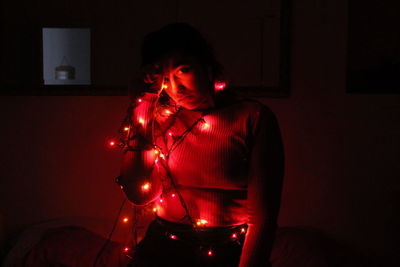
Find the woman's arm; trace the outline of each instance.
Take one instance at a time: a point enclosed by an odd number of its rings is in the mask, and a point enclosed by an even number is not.
[[[162,188],[160,176],[161,168],[157,163],[160,156],[160,151],[152,143],[152,126],[154,103],[157,97],[155,94],[145,93],[142,97],[136,98],[131,116],[131,122],[128,141],[125,147],[122,161],[121,174],[118,178],[118,183],[128,198],[133,204],[140,205],[144,205],[153,201],[160,195]]]
[[[265,108],[260,111],[256,124],[255,137],[251,154],[250,174],[248,188],[248,207],[249,211],[248,230],[243,248],[239,267],[270,266],[269,259],[272,249],[274,241],[280,204],[284,170],[284,155],[282,142],[279,127],[276,119],[273,113]]]

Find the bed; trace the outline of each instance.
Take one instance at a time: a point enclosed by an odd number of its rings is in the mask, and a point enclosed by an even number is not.
[[[82,267],[93,266],[96,260],[96,266],[112,267],[126,266],[130,259],[131,252],[128,244],[132,244],[131,233],[128,240],[126,232],[114,232],[111,240],[107,240],[109,234],[112,227],[112,222],[107,222],[96,219],[80,218],[70,218],[42,223],[31,226],[21,233],[8,252],[1,267],[38,267],[42,266],[65,267]],[[306,227],[280,227],[278,231],[272,254],[270,259],[274,267],[364,267],[372,265],[354,251],[328,238],[322,232]]]

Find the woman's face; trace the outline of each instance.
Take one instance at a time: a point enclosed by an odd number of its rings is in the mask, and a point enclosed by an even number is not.
[[[168,60],[163,72],[164,74],[164,89],[169,96],[175,101],[175,103],[189,110],[202,109],[210,108],[214,106],[214,102],[213,89],[209,71],[204,68],[195,58],[187,56],[175,56]]]

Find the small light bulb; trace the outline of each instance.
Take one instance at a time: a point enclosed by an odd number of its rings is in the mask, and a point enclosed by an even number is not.
[[[208,122],[204,121],[202,125],[202,129],[206,130],[206,129],[210,128],[210,124]]]
[[[140,125],[141,123],[142,127],[145,123],[144,119],[143,118],[139,118],[138,121]]]
[[[156,213],[157,212],[157,208],[153,208],[153,212]]]
[[[176,240],[179,238],[175,235],[171,234],[168,236],[172,239]]]
[[[125,128],[124,126],[124,131],[129,131],[129,127],[127,125]]]
[[[161,202],[159,203],[163,203],[163,199],[158,200]]]
[[[216,91],[220,91],[224,90],[226,86],[226,82],[222,81],[218,81],[214,83],[214,87]]]
[[[211,249],[207,251],[209,252],[208,253],[207,252],[208,256],[212,256],[213,254],[213,253]]]
[[[208,222],[208,221],[204,219],[201,219],[197,220],[196,224],[199,226],[205,226]]]
[[[129,219],[128,217],[124,217],[123,220],[124,223],[126,223],[130,220]]]
[[[169,132],[168,135],[172,137],[173,133],[172,135],[172,132]]]
[[[128,247],[124,247],[123,251],[126,252],[127,252],[131,249]]]
[[[169,109],[166,109],[165,112],[168,116],[169,115],[172,113]]]
[[[109,144],[111,147],[115,146],[116,142],[115,144],[115,141],[110,141]]]
[[[139,103],[143,101],[142,100],[140,97],[138,100]]]
[[[153,153],[157,155],[158,153],[159,155],[159,150],[157,149],[152,150],[155,152]]]
[[[245,228],[241,228],[241,233],[245,233],[246,231],[246,229]]]
[[[141,188],[143,192],[145,192],[149,191],[150,187],[151,187],[150,184],[151,183],[147,183],[143,184]]]
[[[235,233],[234,232],[231,236],[232,239],[236,239],[237,238],[237,234]]]
[[[167,84],[163,84],[162,87],[162,89],[167,89],[168,87],[168,85]]]
[[[171,196],[174,197],[177,195],[174,193],[173,192]]]

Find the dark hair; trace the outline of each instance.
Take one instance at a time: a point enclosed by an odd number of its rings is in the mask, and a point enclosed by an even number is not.
[[[186,23],[174,23],[166,26],[157,31],[151,33],[146,36],[145,37],[142,44],[142,67],[151,64],[168,59],[168,57],[178,53],[195,57],[203,67],[210,67],[213,80],[219,79],[222,74],[222,66],[217,60],[210,45],[196,28]]]

